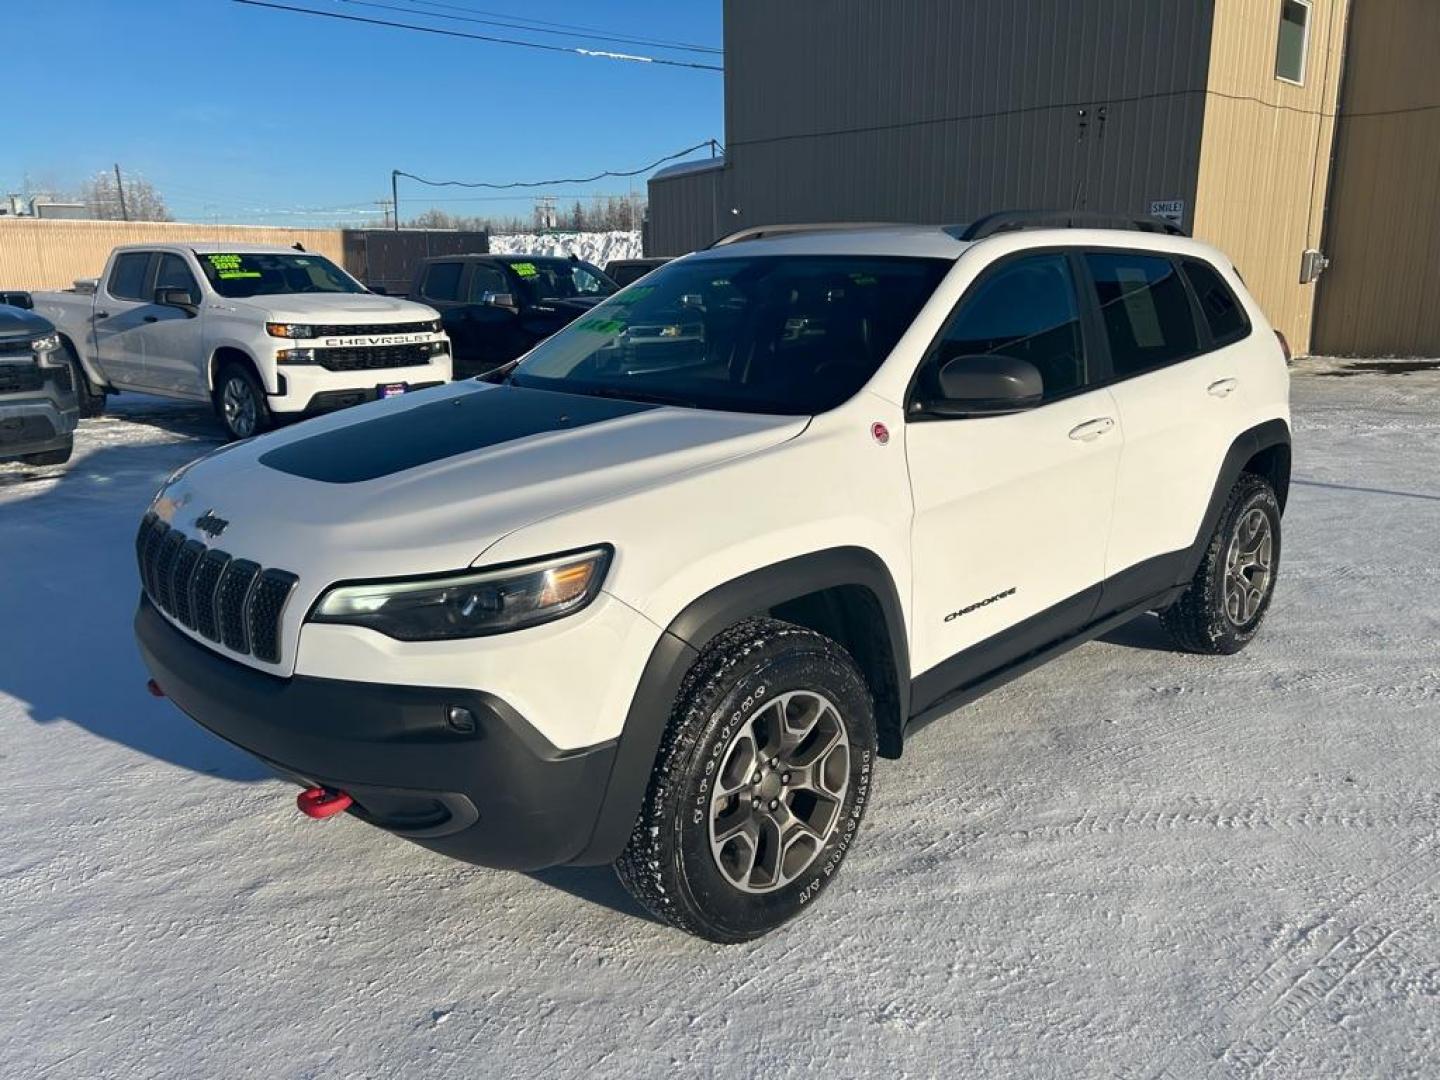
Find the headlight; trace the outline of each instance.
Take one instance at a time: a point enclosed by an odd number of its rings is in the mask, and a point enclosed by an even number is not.
[[[600,589],[613,551],[608,545],[519,565],[422,579],[386,581],[336,586],[325,593],[310,616],[312,622],[345,624],[366,627],[403,641],[426,641],[495,635],[540,624],[577,612],[591,602]]]
[[[31,346],[33,352],[37,354],[45,354],[54,352],[60,349],[61,345],[58,333],[51,333],[33,340]]]
[[[267,322],[265,327],[269,336],[292,339],[309,339],[314,337],[314,326],[307,324],[296,324]]]
[[[442,330],[442,323],[440,319],[435,319],[426,324],[427,331],[431,333],[440,333]]]

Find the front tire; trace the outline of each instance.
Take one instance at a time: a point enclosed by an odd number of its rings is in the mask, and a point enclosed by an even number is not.
[[[73,349],[67,344],[61,344],[61,354],[69,367],[80,416],[83,420],[99,417],[104,413],[106,405],[106,395],[104,391],[93,386],[86,374],[83,366]]]
[[[863,678],[845,649],[823,635],[777,620],[757,617],[729,629],[709,645],[686,676],[660,748],[641,814],[616,868],[627,889],[657,918],[717,944],[752,940],[780,926],[816,900],[834,876],[853,843],[871,792],[876,742],[873,702]]]
[[[1257,634],[1273,597],[1281,550],[1281,510],[1272,487],[1263,477],[1245,472],[1233,487],[1195,576],[1184,594],[1160,615],[1163,624],[1181,650],[1202,654],[1227,655],[1241,651]]]
[[[215,391],[215,407],[219,418],[233,440],[242,440],[262,433],[272,426],[273,422],[264,391],[254,373],[241,364],[231,363],[222,369]]]

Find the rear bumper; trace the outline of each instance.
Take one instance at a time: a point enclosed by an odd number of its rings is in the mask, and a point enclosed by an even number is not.
[[[144,662],[164,692],[182,710],[213,733],[250,752],[295,782],[343,790],[354,798],[351,814],[451,857],[496,868],[532,870],[573,861],[588,847],[599,816],[615,758],[615,742],[573,751],[557,751],[504,701],[480,691],[365,683],[303,676],[280,679],[220,656],[176,630],[143,596],[134,623]],[[451,706],[470,710],[475,730],[458,731],[446,721]]]
[[[61,449],[70,443],[78,422],[78,411],[71,399],[63,404],[48,396],[0,400],[0,460],[31,454]]]

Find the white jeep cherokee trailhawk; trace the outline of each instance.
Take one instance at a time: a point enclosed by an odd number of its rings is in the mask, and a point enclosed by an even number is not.
[[[1223,255],[1152,222],[1080,221],[1073,215],[997,215],[966,227],[793,228],[739,238],[663,266],[534,349],[496,385],[472,381],[371,405],[223,449],[168,480],[136,538],[143,586],[136,631],[157,688],[202,724],[306,786],[300,805],[314,817],[341,810],[433,849],[484,865],[522,869],[615,862],[626,885],[659,918],[717,942],[753,939],[793,916],[826,887],[856,838],[879,757],[899,756],[908,732],[1076,644],[1153,609],[1185,650],[1231,654],[1255,636],[1274,590],[1290,464],[1287,366],[1281,343]]]

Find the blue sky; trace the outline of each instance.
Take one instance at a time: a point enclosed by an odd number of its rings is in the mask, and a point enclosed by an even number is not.
[[[7,47],[5,83],[24,105],[22,117],[7,124],[0,161],[0,193],[21,190],[24,183],[70,187],[114,163],[151,179],[179,220],[290,224],[354,221],[388,194],[392,167],[431,177],[501,182],[587,175],[604,170],[632,168],[711,137],[723,140],[723,78],[719,73],[548,53],[250,7],[224,0],[4,0],[0,26]],[[501,16],[601,28],[620,36],[721,46],[720,0],[619,0],[606,4],[559,0],[540,5],[513,0],[275,0],[280,3],[469,32],[715,63],[719,57],[592,41],[419,16],[419,9],[474,18]],[[424,189],[401,180],[402,218],[434,205],[457,213],[529,216],[530,198],[478,201],[492,192]],[[629,181],[554,188],[567,204],[577,194],[628,193]]]

